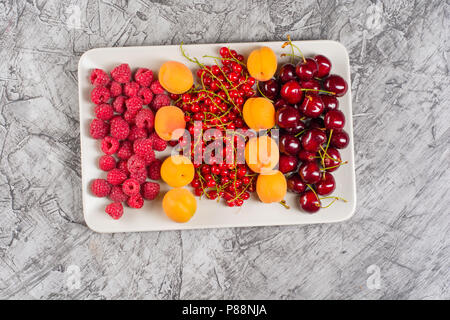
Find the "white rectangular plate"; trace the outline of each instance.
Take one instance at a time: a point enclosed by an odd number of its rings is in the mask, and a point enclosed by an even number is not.
[[[258,201],[256,195],[239,208],[229,208],[223,203],[204,199],[198,201],[198,210],[189,222],[182,224],[176,223],[168,219],[162,209],[162,197],[169,187],[161,182],[161,192],[158,198],[153,201],[146,201],[143,209],[133,209],[125,207],[123,217],[117,221],[110,218],[104,211],[105,206],[109,203],[108,199],[95,197],[90,192],[90,181],[107,175],[98,168],[98,158],[102,155],[98,141],[91,138],[89,134],[89,125],[94,116],[94,107],[89,98],[92,87],[89,81],[90,71],[94,68],[100,68],[109,71],[115,66],[121,63],[128,63],[132,69],[143,67],[153,70],[155,75],[163,63],[168,60],[176,60],[184,63],[195,72],[198,66],[189,62],[182,56],[178,45],[166,46],[103,48],[89,50],[80,57],[78,70],[81,144],[83,209],[86,222],[91,229],[98,232],[131,232],[184,229],[286,225],[339,222],[350,218],[354,213],[356,205],[356,194],[352,118],[350,70],[348,53],[344,46],[335,41],[296,41],[295,44],[300,47],[306,56],[322,54],[328,57],[332,63],[332,73],[340,75],[346,80],[349,86],[347,94],[339,99],[340,108],[346,116],[345,130],[350,134],[350,145],[345,149],[340,151],[343,159],[349,162],[333,173],[338,184],[333,194],[349,200],[345,203],[338,200],[330,207],[313,214],[304,213],[299,209],[298,195],[287,193],[286,202],[292,208],[288,210],[278,203],[264,204]],[[213,59],[201,58],[205,55],[217,56],[220,47],[226,45],[247,57],[253,49],[263,46],[267,46],[273,49],[279,59],[279,65],[289,61],[288,57],[280,58],[280,53],[289,53],[289,48],[281,49],[282,42],[256,42],[254,43],[240,43],[184,45],[186,52],[192,57],[196,57],[208,64],[213,64]],[[168,152],[157,154],[158,158],[164,158]]]

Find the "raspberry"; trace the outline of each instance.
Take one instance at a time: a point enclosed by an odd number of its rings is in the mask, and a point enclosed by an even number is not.
[[[99,168],[104,171],[109,171],[115,168],[116,166],[116,161],[114,157],[110,155],[103,155],[103,156],[99,158]]]
[[[127,164],[127,160],[120,160],[117,165],[117,168],[121,170],[127,174],[127,176],[130,176],[130,172],[128,171]]]
[[[123,115],[125,121],[131,125],[133,125],[135,122],[135,118],[138,112],[134,111],[127,110]]]
[[[140,192],[140,185],[138,181],[135,179],[131,178],[126,180],[125,180],[122,185],[122,191],[127,195],[132,196]]]
[[[127,110],[136,112],[142,109],[143,103],[142,99],[136,96],[135,96],[126,100],[126,102],[125,102]]]
[[[156,80],[151,83],[150,88],[153,93],[157,95],[160,94],[165,94],[166,92],[165,90],[160,83],[159,80]]]
[[[137,95],[140,88],[139,84],[135,82],[129,82],[124,85],[124,89],[123,90],[125,95],[129,97],[132,97]]]
[[[137,94],[137,96],[141,98],[143,102],[144,105],[146,105],[150,104],[153,99],[153,95],[152,91],[148,88],[147,87],[144,87],[140,88]]]
[[[94,195],[98,197],[105,197],[109,195],[111,191],[111,185],[104,179],[95,179],[91,184],[91,190]]]
[[[141,86],[146,87],[150,86],[150,85],[153,80],[153,71],[145,68],[139,68],[135,73],[134,77],[137,83],[139,83]]]
[[[95,139],[102,139],[108,134],[109,130],[109,125],[105,122],[101,120],[97,119],[93,119],[90,125],[90,135]]]
[[[127,201],[128,197],[122,190],[122,187],[120,186],[112,186],[111,192],[109,196],[110,199],[115,202],[123,202]]]
[[[143,184],[146,180],[147,176],[146,174],[146,170],[142,170],[144,171],[138,171],[130,174],[130,178],[136,179],[139,183],[139,184]]]
[[[147,182],[143,184],[142,189],[142,195],[144,199],[150,200],[154,200],[157,196],[158,195],[160,190],[160,186],[158,183],[152,182]]]
[[[117,153],[117,157],[122,160],[126,160],[130,158],[133,154],[133,146],[131,142],[126,140],[122,142],[120,147]]]
[[[127,161],[127,168],[130,173],[140,172],[141,171],[145,171],[146,165],[144,160],[140,156],[135,154],[136,155],[131,156]]]
[[[111,119],[114,115],[114,110],[112,106],[108,104],[99,104],[101,105],[97,105],[94,109],[94,111],[98,119],[106,121]]]
[[[101,145],[101,150],[107,155],[111,155],[117,152],[119,148],[120,144],[118,140],[119,139],[114,138],[110,136],[107,136],[102,140]]]
[[[119,202],[115,202],[106,206],[105,211],[106,213],[116,220],[121,218],[123,214],[123,207],[121,203]]]
[[[142,208],[143,204],[143,199],[142,197],[139,193],[129,197],[127,201],[128,206],[132,208],[138,208],[136,209]]]
[[[169,106],[171,102],[170,98],[167,95],[163,94],[156,94],[156,95],[150,105],[153,111],[155,111],[155,112],[160,108],[164,106]]]
[[[159,137],[156,133],[152,133],[150,136],[150,137],[153,141],[153,142],[152,146],[155,151],[163,151],[165,150],[167,146],[167,142]]]
[[[133,142],[133,149],[134,153],[144,158],[147,155],[153,151],[152,148],[152,140],[147,138],[148,139],[139,139]]]
[[[108,172],[107,176],[107,180],[110,184],[115,185],[119,185],[124,182],[127,178],[127,175],[121,170],[117,168],[115,168]]]
[[[120,140],[123,140],[127,138],[130,130],[129,127],[128,123],[121,117],[120,116],[116,116],[111,120],[110,125],[110,135]]]
[[[125,112],[125,102],[126,98],[124,96],[120,96],[119,94],[119,96],[115,98],[112,104],[114,111],[121,114],[124,112]]]
[[[130,133],[127,139],[128,140],[133,142],[134,141],[138,139],[145,138],[147,138],[147,130],[143,128],[140,128],[135,125],[133,125],[130,129]]]
[[[112,97],[116,97],[122,94],[122,85],[119,83],[115,81],[112,81],[109,87],[110,92],[111,96]]]
[[[155,154],[154,150],[150,150],[150,152],[146,154],[143,158],[145,162],[146,165],[150,165],[156,158],[155,159]]]
[[[95,86],[105,86],[109,83],[110,79],[107,73],[104,71],[100,69],[94,69],[91,73],[90,78],[91,84]]]
[[[163,162],[159,159],[155,159],[155,160],[151,162],[148,168],[148,178],[152,180],[160,180],[161,178],[160,170],[162,163]]]
[[[149,130],[153,130],[154,124],[154,116],[153,112],[149,109],[141,109],[137,114],[135,120],[136,126],[140,128],[145,128]]]
[[[131,72],[130,68],[128,64],[122,64],[116,67],[111,71],[111,75],[113,79],[114,80],[120,83],[126,83],[130,81],[131,77]]]
[[[91,101],[96,104],[99,104],[106,103],[109,101],[110,97],[110,93],[108,89],[106,87],[102,86],[96,86],[91,92]]]

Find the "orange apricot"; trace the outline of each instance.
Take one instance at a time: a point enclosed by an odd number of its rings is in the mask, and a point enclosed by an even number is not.
[[[180,223],[184,223],[190,220],[194,214],[197,208],[197,203],[195,198],[193,194],[188,190],[184,188],[175,188],[168,191],[165,195],[162,202],[163,209],[167,216],[174,221]]]
[[[277,145],[275,141],[271,137],[265,136],[256,137],[250,138],[246,145],[245,150],[245,156],[246,162],[250,169],[254,172],[264,174],[271,173],[273,168],[278,164],[279,158],[279,150]]]
[[[163,88],[167,90],[168,92],[176,94],[181,94],[187,91],[192,87],[193,83],[193,76],[191,70],[187,66],[182,63],[175,61],[167,61],[161,66],[159,70],[158,79]]]
[[[255,130],[268,129],[272,128],[275,124],[275,109],[271,101],[265,98],[261,97],[251,98],[246,101],[243,107],[243,117],[246,123],[250,128]]]
[[[190,159],[184,156],[180,155],[172,155],[164,160],[161,166],[160,171],[162,180],[166,182],[169,186],[174,187],[182,187],[188,184],[193,180],[194,174],[194,167]]]
[[[267,81],[273,77],[277,69],[277,59],[275,54],[271,48],[267,47],[261,47],[261,48],[253,50],[250,54],[247,61],[247,68],[251,76],[260,81]]]
[[[278,170],[274,170],[271,174],[260,174],[257,179],[256,186],[256,191],[260,200],[265,203],[279,202],[285,197],[287,190],[287,184],[285,176]]]
[[[176,140],[183,135],[186,124],[183,111],[179,108],[174,106],[163,106],[156,112],[154,125],[156,133],[164,140],[168,141],[171,140]]]

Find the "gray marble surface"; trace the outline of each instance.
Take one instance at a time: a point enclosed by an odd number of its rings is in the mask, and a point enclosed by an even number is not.
[[[120,298],[179,299],[239,298],[308,299],[450,299],[450,237],[449,102],[449,54],[450,6],[448,1],[311,1],[161,1],[101,0],[83,1],[7,0],[0,4],[0,299],[109,299]],[[340,224],[104,235],[91,232],[84,223],[81,206],[79,122],[77,90],[77,63],[82,53],[94,47],[192,43],[282,40],[288,33],[295,39],[331,39],[341,41],[349,51],[351,60],[358,198],[356,215],[349,221]]]

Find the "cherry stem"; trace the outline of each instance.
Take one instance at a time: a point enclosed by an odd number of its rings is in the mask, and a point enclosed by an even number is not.
[[[287,43],[285,42],[282,46],[283,49],[288,43],[291,47],[292,55],[294,55],[294,48],[296,48],[299,52],[301,54],[301,58],[302,58],[304,63],[306,63],[306,61],[305,57],[302,52],[297,46],[293,44],[291,40],[290,35],[287,35]]]
[[[290,208],[289,204],[288,206],[285,200],[281,200],[283,201],[278,202],[287,209],[291,209]]]
[[[322,172],[323,170],[323,172],[328,170],[331,169],[338,167],[340,167],[340,166],[348,163],[348,161],[346,161],[339,163],[340,164],[334,166],[328,167],[321,169]]]
[[[259,86],[260,81],[257,81],[256,85],[259,93],[261,94],[261,96],[265,98],[266,99],[267,99],[273,103],[273,100],[270,99],[263,94]]]
[[[308,88],[302,88],[299,90],[304,91],[311,91],[324,93],[332,95],[335,95],[336,93],[323,90]]]

